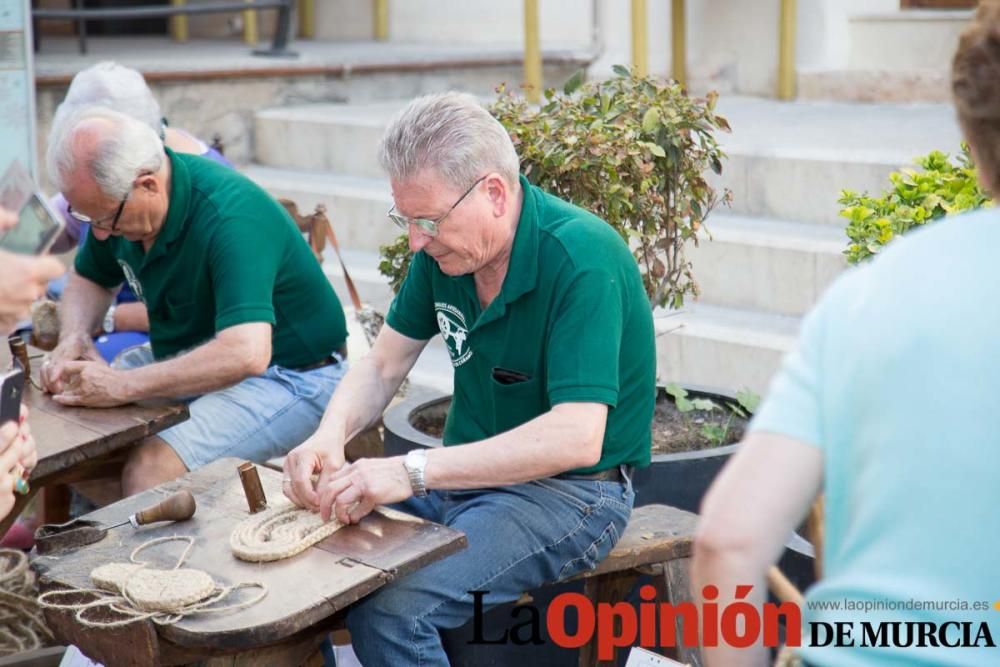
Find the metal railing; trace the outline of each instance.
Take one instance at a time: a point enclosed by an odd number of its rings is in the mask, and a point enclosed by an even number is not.
[[[795,54],[797,1],[793,0],[780,0],[778,54],[777,98],[788,100],[795,98]],[[538,102],[542,89],[542,69],[539,37],[538,0],[524,0],[524,77],[525,93],[530,102]],[[686,0],[671,0],[671,76],[683,85],[687,86],[686,39]],[[631,0],[632,64],[637,74],[644,76],[648,73],[647,10],[647,0]]]
[[[173,2],[169,5],[104,8],[84,8],[80,0],[74,0],[74,7],[62,9],[48,8],[37,8],[32,10],[33,21],[54,20],[73,20],[77,25],[80,53],[87,53],[86,21],[94,20],[171,18],[174,34],[182,33],[185,38],[187,33],[187,20],[179,23],[175,20],[194,14],[206,14],[239,11],[244,12],[244,26],[252,25],[252,31],[256,32],[256,10],[275,9],[278,13],[275,31],[270,49],[254,50],[255,55],[292,56],[297,55],[286,48],[289,36],[291,10],[294,0],[224,0],[192,5],[188,5],[183,2]],[[40,44],[39,31],[34,30],[36,52]],[[244,37],[253,36],[256,43],[256,37],[245,32]]]

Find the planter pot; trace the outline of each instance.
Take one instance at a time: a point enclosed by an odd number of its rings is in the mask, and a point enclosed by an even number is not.
[[[719,471],[739,445],[733,444],[699,451],[653,455],[651,465],[635,473],[636,506],[658,503],[671,505],[693,512],[698,511],[702,497]],[[385,412],[383,418],[385,456],[403,455],[415,447],[443,447],[442,439],[420,430],[429,422],[443,422],[451,402],[451,396],[425,387],[411,386],[408,396]],[[444,632],[443,638],[453,665],[521,665],[525,667],[576,666],[577,652],[558,648],[550,640],[541,645],[520,646],[512,644],[481,645],[469,644],[473,636],[472,622],[463,627]],[[810,543],[794,534],[778,566],[802,591],[813,582],[813,552]],[[512,620],[513,604],[507,604],[488,611],[484,617],[484,636],[491,638],[501,636],[524,618]],[[556,592],[582,589],[580,583],[553,585],[530,593],[539,609],[543,609]],[[736,400],[731,394],[699,387],[685,387],[692,398],[710,398],[720,405]],[[643,576],[628,598],[634,605],[640,603],[637,592],[640,585],[649,581]],[[619,651],[619,664],[624,664],[628,651]]]
[[[658,503],[672,505],[691,512],[697,512],[703,495],[720,469],[736,450],[736,444],[698,451],[654,455],[650,467],[635,472],[636,506]],[[416,427],[422,422],[445,417],[451,399],[450,395],[421,387],[412,387],[407,398],[386,411],[383,420],[385,429],[384,442],[386,456],[401,455],[416,447],[441,447],[441,438],[429,435]],[[709,398],[720,404],[735,401],[735,396],[691,386],[688,390],[692,398]]]

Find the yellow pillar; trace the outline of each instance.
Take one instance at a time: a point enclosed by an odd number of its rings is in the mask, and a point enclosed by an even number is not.
[[[306,39],[311,39],[315,38],[315,0],[298,0],[299,36]]]
[[[778,98],[784,100],[792,100],[795,96],[795,75],[796,13],[796,0],[781,0],[779,31],[778,91]]]
[[[525,94],[529,102],[535,103],[540,102],[543,84],[542,77],[542,65],[539,38],[538,0],[524,0],[524,39],[525,43],[524,52],[524,86]]]
[[[170,18],[170,33],[173,40],[179,42],[185,42],[189,39],[188,26],[188,17],[185,15],[175,15]],[[186,0],[171,0],[172,6],[182,6],[186,5]]]
[[[631,7],[632,51],[632,62],[634,70],[637,76],[646,76],[648,72],[647,20],[646,0],[632,0]]]
[[[672,0],[671,17],[671,27],[672,77],[683,86],[687,87],[686,48],[686,23],[685,0]]]
[[[258,43],[258,35],[257,14],[255,10],[243,10],[243,39],[246,44],[255,45]]]
[[[373,12],[374,30],[374,38],[379,41],[384,41],[388,40],[389,34],[389,23],[388,0],[374,0]]]

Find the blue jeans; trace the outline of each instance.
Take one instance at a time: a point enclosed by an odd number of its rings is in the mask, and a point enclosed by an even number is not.
[[[518,599],[522,593],[595,567],[611,550],[625,529],[635,497],[631,483],[548,478],[523,484],[471,491],[431,491],[427,497],[409,499],[395,508],[464,532],[468,539],[468,548],[389,584],[351,607],[346,618],[355,652],[365,667],[434,666],[449,665],[438,630],[458,627],[466,623],[473,615],[473,598],[470,591],[490,591],[483,599],[485,609]]]
[[[296,371],[273,365],[260,375],[250,377],[235,385],[190,399],[189,405],[190,419],[156,434],[173,449],[188,470],[194,470],[223,457],[234,456],[260,463],[285,454],[315,432],[334,391],[347,370],[347,362],[343,361],[308,371]],[[153,362],[152,353],[147,345],[124,350],[113,362],[115,368],[135,368]]]

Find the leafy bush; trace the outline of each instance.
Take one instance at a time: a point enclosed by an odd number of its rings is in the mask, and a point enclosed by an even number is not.
[[[963,144],[957,163],[951,161],[948,154],[936,151],[914,160],[923,170],[906,169],[890,174],[891,188],[877,198],[844,190],[838,201],[843,207],[840,214],[849,220],[846,230],[850,242],[845,252],[850,263],[856,264],[877,254],[885,244],[914,227],[932,222],[948,214],[979,207],[990,202],[988,195],[980,188],[967,146]]]
[[[684,257],[685,244],[698,242],[706,215],[721,201],[728,203],[732,195],[727,191],[720,197],[703,176],[709,169],[721,174],[724,155],[714,138],[717,130],[729,131],[727,120],[715,113],[716,93],[703,99],[689,97],[678,83],[637,76],[624,67],[615,66],[616,76],[606,81],[584,83],[582,71],[569,80],[561,93],[548,89],[540,109],[500,87],[490,111],[506,127],[521,158],[522,171],[533,184],[596,214],[614,227],[634,251],[651,305],[680,307],[686,295],[698,295],[690,262]],[[408,266],[408,248],[404,237],[382,248],[381,272],[388,277],[394,290],[399,288]]]

